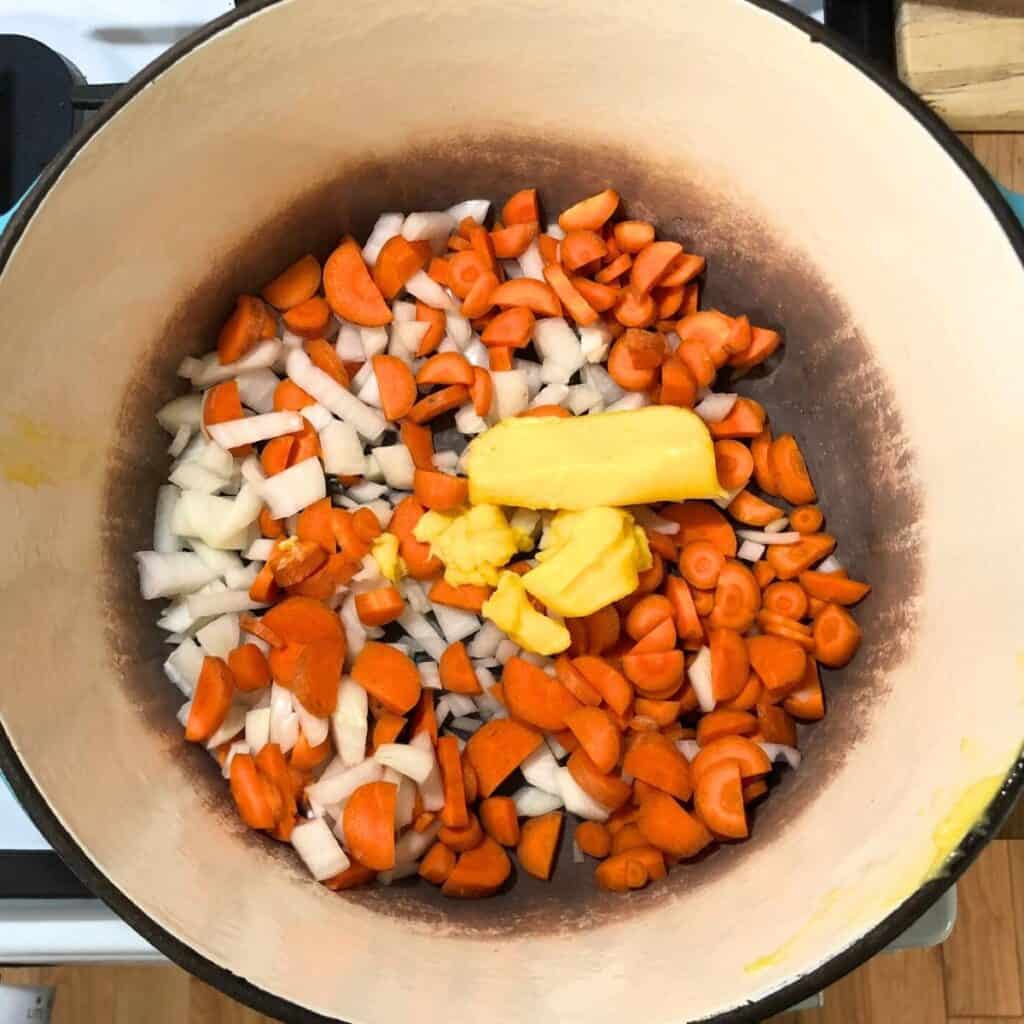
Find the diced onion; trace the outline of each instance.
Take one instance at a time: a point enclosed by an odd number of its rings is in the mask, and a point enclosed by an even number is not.
[[[566,405],[574,415],[581,415],[599,404],[603,404],[603,399],[598,391],[584,385],[576,385],[568,389]]]
[[[676,741],[676,748],[686,757],[688,761],[692,762],[700,752],[700,746],[695,739],[683,739]]]
[[[176,398],[167,403],[157,412],[156,417],[159,424],[170,434],[176,434],[181,426],[186,426],[197,429],[201,426],[202,418],[203,396],[193,393]]]
[[[247,559],[258,561],[267,561],[273,551],[276,542],[268,538],[260,538],[252,542],[252,543],[244,554]]]
[[[362,257],[369,267],[373,267],[379,256],[380,251],[389,239],[401,233],[405,219],[403,213],[385,212],[378,217],[362,250]]]
[[[527,783],[545,792],[558,795],[560,791],[558,780],[559,765],[554,755],[546,745],[542,744],[520,764],[520,770]]]
[[[480,621],[474,613],[445,605],[437,604],[432,608],[443,636],[449,645],[473,635],[480,627]]]
[[[490,208],[490,200],[484,199],[472,199],[462,201],[448,208],[447,212],[457,226],[468,216],[482,226],[485,222]],[[444,237],[451,233],[447,232]]]
[[[251,598],[248,591],[225,591],[216,593],[194,594],[188,597],[186,603],[190,615],[195,619],[234,612],[241,612],[265,607],[265,605]]]
[[[379,387],[379,382],[375,373],[368,374],[360,387],[356,390],[356,394],[359,401],[376,409],[381,408],[382,402]]]
[[[340,327],[335,347],[337,354],[343,361],[352,362],[363,362],[367,357],[362,342],[359,328],[352,324],[343,323]]]
[[[792,769],[796,770],[800,767],[802,756],[799,750],[791,746],[780,744],[758,741],[758,745],[772,762],[784,759]]]
[[[270,718],[271,712],[270,707],[249,710],[246,714],[245,725],[245,739],[254,754],[259,752],[270,740]]]
[[[178,428],[168,449],[168,452],[172,458],[176,458],[184,451],[192,437],[193,428],[184,424]]]
[[[603,362],[608,354],[612,338],[610,328],[600,320],[597,324],[579,328],[581,351],[586,362],[590,364],[598,364]]]
[[[492,371],[493,397],[491,411],[492,418],[499,420],[517,416],[529,407],[529,392],[526,373],[522,370]]]
[[[195,637],[208,655],[225,659],[230,652],[239,645],[240,638],[239,617],[237,613],[227,613],[217,617],[196,632]]]
[[[394,743],[387,743],[379,745],[372,756],[379,764],[393,769],[421,784],[427,779],[434,765],[434,759],[432,755],[408,744]]]
[[[361,786],[371,782],[380,781],[385,769],[370,757],[355,765],[347,768],[340,764],[332,773],[328,768],[317,782],[305,788],[307,796],[324,806],[337,803],[347,798]]]
[[[314,365],[304,351],[297,349],[289,353],[286,365],[288,376],[299,386],[339,418],[352,424],[358,432],[369,440],[375,440],[387,427],[387,422],[379,412],[367,406],[327,374]]]
[[[615,402],[622,398],[626,393],[611,377],[603,367],[595,364],[587,364],[582,368],[581,373],[582,382],[600,393],[605,403],[610,404]]]
[[[220,576],[226,575],[229,571],[242,568],[241,560],[235,552],[216,549],[205,544],[196,538],[192,538],[189,542],[190,545],[203,562],[210,568],[216,570]]]
[[[639,409],[649,405],[651,400],[647,394],[640,392],[631,392],[626,394],[618,400],[607,405],[606,411],[610,412],[627,411],[631,411]]]
[[[357,432],[351,424],[333,419],[320,433],[321,455],[326,472],[335,475],[360,475],[365,465],[365,458]]]
[[[301,417],[309,423],[318,432],[323,430],[331,424],[334,419],[330,412],[324,407],[318,403],[302,408],[300,413]]]
[[[551,812],[564,805],[560,795],[547,792],[532,786],[524,786],[517,790],[512,797],[518,817],[537,817]]]
[[[364,759],[368,729],[367,717],[368,713],[368,696],[365,690],[351,678],[342,679],[339,689],[336,709],[331,716],[331,727],[335,746],[343,763],[350,766],[358,764]]]
[[[458,223],[450,213],[444,212],[413,212],[406,217],[401,232],[404,238],[411,242],[424,240],[445,239],[458,227]]]
[[[487,422],[477,414],[472,404],[466,404],[458,409],[455,414],[455,424],[459,432],[467,436],[473,436],[481,433],[487,429]],[[458,468],[458,460],[456,460],[456,468]]]
[[[274,410],[273,399],[274,393],[280,381],[276,374],[269,368],[260,368],[240,375],[236,380],[242,405],[259,413],[269,413]]]
[[[222,723],[206,742],[207,749],[212,750],[234,738],[244,729],[245,719],[247,708],[236,703],[229,710]]]
[[[585,819],[604,822],[608,818],[611,812],[583,790],[572,776],[568,768],[562,767],[557,770],[557,778],[560,796],[567,810]]]
[[[753,563],[761,559],[766,551],[765,545],[754,542],[750,540],[744,539],[737,551],[737,559]]]
[[[508,637],[503,637],[499,643],[494,655],[498,662],[503,665],[512,657],[516,655],[519,650],[518,645]]]
[[[518,261],[523,277],[544,281],[544,261],[540,251],[538,242],[535,238],[523,253],[519,256]]]
[[[389,345],[389,333],[386,327],[381,326],[377,327],[363,327],[359,328],[361,344],[365,354],[366,363],[360,372],[365,370],[368,377],[373,371],[371,360],[373,356],[384,353]]]
[[[202,650],[193,638],[187,637],[177,646],[164,663],[165,672],[171,680],[188,698],[192,696],[201,671],[204,658]]]
[[[558,317],[539,319],[535,324],[533,338],[534,345],[544,362],[553,362],[573,371],[582,367],[584,358],[579,339],[575,332],[565,319]]]
[[[325,497],[327,492],[324,471],[318,458],[308,458],[268,478],[263,488],[263,497],[273,518],[282,519],[299,512]]]
[[[451,311],[446,311],[446,326],[445,333],[461,350],[469,343],[473,336],[473,331],[469,320],[458,313]]]
[[[716,701],[713,690],[712,681],[712,669],[710,648],[703,645],[688,670],[688,675],[701,709],[706,714],[714,709]]]
[[[231,766],[235,756],[238,754],[251,754],[252,752],[247,742],[243,741],[236,741],[231,743],[224,761],[222,768],[222,776],[225,780],[230,778]]]
[[[296,825],[291,833],[291,843],[314,878],[318,881],[323,881],[346,870],[350,865],[350,860],[324,820],[315,818]]]
[[[391,331],[391,341],[389,347],[389,353],[409,362],[414,358],[424,337],[431,326],[427,321],[412,320],[410,321],[399,321],[392,324]]]
[[[729,415],[738,399],[738,395],[730,393],[712,393],[706,395],[694,408],[694,412],[707,423],[719,423]]]
[[[767,546],[776,545],[789,545],[798,543],[804,536],[796,531],[782,532],[774,532],[739,529],[735,533],[743,540]]]
[[[470,340],[465,346],[462,353],[471,365],[485,369],[489,369],[489,355],[487,349],[479,339],[474,336]]]
[[[169,475],[169,482],[182,490],[187,490],[205,494],[213,494],[225,488],[228,484],[228,480],[216,474],[197,462],[188,461],[177,466]]]
[[[439,768],[437,764],[432,741],[428,732],[424,731],[411,738],[410,745],[429,752],[435,759],[434,766],[425,781],[419,786],[421,798],[425,811],[437,812],[443,808],[445,803],[445,796]]]
[[[768,533],[776,533],[783,532],[789,524],[789,520],[787,516],[782,516],[765,525],[763,529]]]
[[[397,620],[400,627],[420,645],[427,654],[435,661],[439,661],[447,646],[442,638],[424,616],[407,607],[403,611]]]
[[[824,559],[816,568],[816,571],[824,573],[832,573],[842,570],[843,566],[837,557],[833,554]]]
[[[159,554],[169,554],[180,550],[182,546],[180,539],[172,530],[172,526],[174,511],[181,494],[180,490],[175,486],[169,484],[161,486],[158,490],[155,510],[153,550]]]
[[[467,647],[467,653],[473,659],[492,657],[503,637],[501,629],[494,623],[490,621],[485,621],[477,634]]]
[[[140,592],[145,600],[191,593],[215,579],[218,574],[205,565],[196,554],[185,552],[158,553],[152,550],[135,553],[140,575]]]
[[[406,291],[420,301],[433,308],[448,311],[455,311],[459,307],[443,287],[427,275],[424,271],[420,270],[409,279],[405,285]]]
[[[284,348],[282,344],[277,338],[260,342],[247,352],[241,359],[229,364],[221,364],[215,352],[201,360],[202,367],[191,380],[195,387],[204,388],[236,377],[244,373],[273,366]]]
[[[403,443],[393,445],[378,447],[373,450],[373,454],[381,470],[385,482],[390,488],[398,490],[411,490],[413,486],[415,468],[410,451]]]

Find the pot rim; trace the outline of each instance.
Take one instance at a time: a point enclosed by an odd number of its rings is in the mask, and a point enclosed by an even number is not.
[[[269,992],[213,962],[171,934],[145,913],[98,868],[67,832],[28,773],[0,721],[0,768],[25,811],[71,871],[124,921],[173,962],[242,1003],[262,1013],[289,1022],[337,1024],[337,1019],[325,1017]],[[763,998],[701,1020],[702,1024],[744,1024],[772,1016],[825,989],[875,955],[913,924],[967,869],[1009,815],[1024,787],[1024,746],[993,799],[944,864],[940,875],[924,882],[871,930],[816,968],[799,975]],[[772,15],[805,32],[811,41],[825,46],[884,91],[917,120],[961,170],[991,210],[1024,267],[1024,230],[993,180],[955,134],[910,88],[859,54],[842,36],[779,0],[737,0]],[[0,239],[0,274],[44,197],[85,143],[144,88],[183,57],[225,30],[283,1],[252,0],[209,22],[175,44],[135,75],[83,126],[45,168],[12,215]]]

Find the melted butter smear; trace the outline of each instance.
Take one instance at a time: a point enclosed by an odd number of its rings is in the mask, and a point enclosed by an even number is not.
[[[0,470],[7,481],[36,489],[43,486],[54,486],[84,474],[88,462],[95,454],[93,446],[80,438],[56,432],[31,417],[15,414],[8,417],[10,428],[0,434]]]

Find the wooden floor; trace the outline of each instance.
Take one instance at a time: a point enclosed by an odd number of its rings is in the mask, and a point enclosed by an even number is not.
[[[824,1009],[779,1015],[769,1024],[1024,1024],[1024,804],[1022,800],[999,839],[991,844],[958,884],[959,916],[953,935],[941,948],[880,955],[826,991]],[[54,985],[58,988],[52,1024],[257,1024],[271,1020],[237,1004],[174,967],[63,967],[49,968],[0,968],[1,983]],[[1005,185],[1024,192],[1024,135],[974,135],[963,136],[980,160]]]

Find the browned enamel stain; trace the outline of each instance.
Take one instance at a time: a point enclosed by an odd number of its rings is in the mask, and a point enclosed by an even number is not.
[[[109,635],[126,695],[145,717],[169,759],[186,760],[189,778],[229,828],[226,842],[240,835],[226,787],[209,755],[183,743],[173,714],[181,699],[159,667],[168,650],[154,625],[155,609],[139,600],[132,552],[150,544],[153,502],[167,471],[166,436],[153,420],[158,406],[181,390],[173,370],[183,355],[209,348],[238,291],[253,291],[285,265],[309,250],[324,256],[345,232],[362,238],[383,210],[439,209],[468,196],[503,197],[526,185],[538,185],[549,218],[574,199],[612,184],[630,201],[626,211],[655,219],[661,232],[708,256],[710,273],[702,304],[751,315],[752,322],[785,330],[785,355],[776,367],[739,382],[739,390],[764,403],[776,429],[797,432],[808,459],[831,530],[840,538],[840,554],[853,575],[870,579],[875,590],[857,613],[866,637],[860,655],[848,671],[824,674],[830,713],[823,723],[804,730],[804,770],[787,776],[757,812],[753,839],[671,872],[668,882],[623,900],[594,890],[591,864],[573,865],[568,834],[551,884],[522,876],[495,900],[453,904],[425,883],[412,882],[335,896],[419,925],[489,938],[592,927],[655,909],[671,894],[684,914],[687,891],[725,876],[739,859],[756,854],[814,799],[827,798],[828,782],[864,728],[865,714],[885,691],[887,671],[902,661],[913,641],[915,597],[921,586],[917,549],[921,508],[912,455],[893,398],[854,319],[826,284],[826,275],[759,220],[685,170],[652,165],[629,153],[507,138],[439,142],[341,170],[336,180],[315,186],[289,210],[273,214],[233,251],[220,254],[204,284],[168,317],[139,366],[122,408],[122,449],[109,453],[105,547]],[[290,850],[251,834],[244,842],[272,848],[282,871],[302,872]]]

